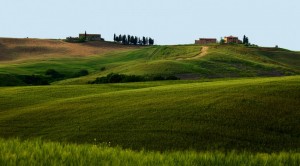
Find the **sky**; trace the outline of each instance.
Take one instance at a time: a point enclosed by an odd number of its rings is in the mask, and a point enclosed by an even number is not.
[[[300,51],[300,0],[0,0],[0,37],[5,37],[22,38],[26,37],[33,38],[58,38],[62,39],[71,36],[78,36],[78,33],[96,33],[101,34],[104,39],[109,41],[113,39],[114,33],[119,34],[130,34],[130,35],[151,37],[155,39],[156,44],[166,45],[177,44],[190,44],[200,37],[215,38],[219,39],[222,37],[232,35],[241,38],[245,35],[249,38],[250,42],[262,46],[273,47],[277,45],[282,48]]]

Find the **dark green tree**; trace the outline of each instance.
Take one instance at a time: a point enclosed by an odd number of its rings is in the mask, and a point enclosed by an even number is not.
[[[134,45],[137,45],[138,43],[138,39],[136,35],[134,38]]]
[[[146,46],[146,40],[145,36],[143,36],[143,42],[142,40],[144,46],[145,44]]]
[[[149,45],[154,45],[154,39],[150,38],[149,39]]]
[[[126,35],[123,35],[122,40],[122,42],[124,45],[127,44],[127,39]]]
[[[133,44],[134,44],[134,36],[131,36],[129,40],[130,42],[128,43]]]
[[[249,41],[248,37],[244,35],[243,38],[243,44],[248,45],[249,45]]]
[[[220,40],[220,44],[224,44],[225,42],[225,41],[221,36]]]
[[[125,44],[131,44],[131,40],[129,39],[131,39],[131,35],[128,35],[127,38],[127,43]]]
[[[119,41],[117,42],[121,42],[123,38],[121,34],[119,36]]]

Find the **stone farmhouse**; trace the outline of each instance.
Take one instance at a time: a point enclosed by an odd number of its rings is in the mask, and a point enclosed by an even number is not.
[[[208,44],[217,43],[217,39],[213,38],[200,38],[199,40],[195,40],[195,44],[199,44],[203,45]]]
[[[243,42],[237,38],[239,37],[229,36],[228,37],[224,37],[224,42],[227,43],[235,43],[240,44]]]
[[[84,37],[85,37],[87,41],[102,41],[101,34],[89,34],[85,33],[83,34],[79,34],[79,38]]]
[[[78,35],[80,36],[78,37],[67,37],[66,39],[69,41],[77,41],[81,38],[84,37],[86,41],[105,41],[103,40],[105,39],[101,38],[101,34],[87,34],[86,32]]]

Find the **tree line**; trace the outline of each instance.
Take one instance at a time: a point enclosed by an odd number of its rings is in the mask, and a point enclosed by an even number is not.
[[[120,35],[122,34],[118,35],[114,34],[114,42],[123,43],[121,44],[128,45],[154,45],[154,39],[153,39],[150,37],[144,37],[144,36],[141,38],[136,36],[128,35]]]

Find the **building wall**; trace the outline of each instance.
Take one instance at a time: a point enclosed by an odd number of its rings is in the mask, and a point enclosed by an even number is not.
[[[101,35],[99,34],[86,34],[86,40],[93,41],[101,41],[102,39],[101,40]],[[85,34],[79,34],[79,39],[81,37],[85,37]]]
[[[200,40],[195,40],[195,44],[208,44],[217,43],[217,39],[212,39],[200,38]]]
[[[238,37],[225,37],[224,39],[225,43],[239,43],[239,41]]]

